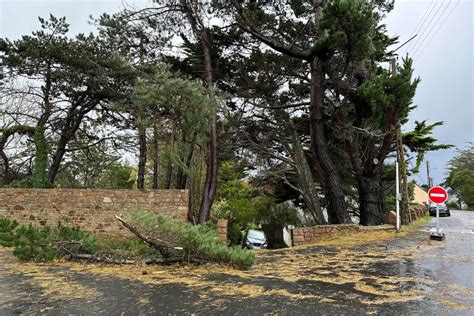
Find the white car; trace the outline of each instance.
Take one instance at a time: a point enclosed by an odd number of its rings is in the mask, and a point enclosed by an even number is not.
[[[244,248],[253,249],[260,249],[267,248],[267,242],[266,237],[263,231],[255,230],[248,230],[244,238],[243,245]]]

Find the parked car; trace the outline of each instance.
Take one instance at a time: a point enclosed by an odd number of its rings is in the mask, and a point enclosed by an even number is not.
[[[439,216],[451,216],[449,208],[443,203],[444,204],[439,204]],[[429,208],[429,212],[430,216],[436,216],[436,204],[434,203],[432,203]]]
[[[243,247],[249,249],[262,249],[267,248],[267,240],[265,235],[263,231],[255,230],[248,230],[244,237],[243,243]]]

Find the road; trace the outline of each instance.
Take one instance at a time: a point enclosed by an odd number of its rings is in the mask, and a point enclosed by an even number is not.
[[[24,313],[69,314],[180,314],[309,315],[355,315],[374,314],[397,315],[474,315],[474,212],[452,211],[452,217],[441,219],[441,225],[447,236],[444,242],[429,241],[428,230],[435,225],[433,220],[422,230],[405,237],[353,246],[305,246],[284,250],[259,252],[255,266],[250,271],[239,271],[215,265],[208,265],[196,267],[176,266],[168,267],[146,266],[113,266],[58,262],[46,264],[18,263],[9,249],[0,249],[0,315]]]
[[[428,273],[439,282],[437,287],[440,292],[433,294],[439,297],[445,297],[448,302],[453,302],[451,306],[456,307],[456,302],[462,305],[473,307],[465,313],[458,311],[458,314],[474,315],[474,212],[460,211],[451,211],[452,217],[440,217],[440,227],[446,235],[446,240],[442,243],[434,241],[431,244],[439,243],[441,246],[433,248],[423,253],[416,261],[420,268]],[[427,233],[436,227],[435,217],[429,224],[424,231]]]

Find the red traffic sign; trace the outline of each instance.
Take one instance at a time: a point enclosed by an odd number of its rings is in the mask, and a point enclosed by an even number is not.
[[[443,188],[439,186],[434,186],[436,187],[433,187],[428,191],[428,195],[431,202],[439,204],[444,203],[448,198],[448,196],[447,191]]]

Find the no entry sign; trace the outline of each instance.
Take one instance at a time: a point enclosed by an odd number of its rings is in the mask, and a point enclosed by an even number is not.
[[[439,204],[443,203],[447,200],[448,196],[447,191],[443,188],[439,186],[434,186],[436,187],[432,187],[428,192],[428,195],[431,202]]]

